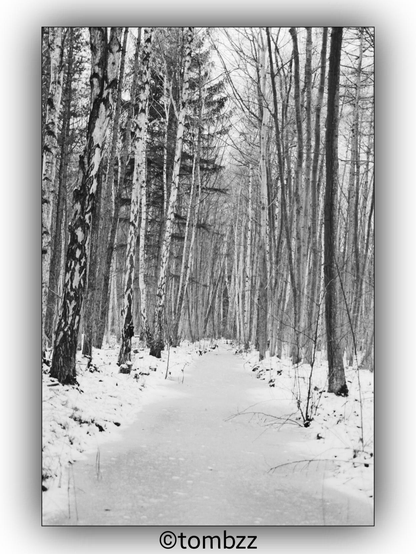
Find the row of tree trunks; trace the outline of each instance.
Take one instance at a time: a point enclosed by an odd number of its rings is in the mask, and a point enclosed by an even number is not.
[[[278,173],[280,184],[280,192],[282,217],[285,233],[287,249],[288,266],[293,302],[293,325],[295,333],[298,331],[297,322],[299,321],[297,309],[298,305],[298,295],[299,293],[294,268],[291,245],[292,244],[288,210],[288,194],[289,184],[291,180],[289,172],[287,180],[284,173],[285,166],[278,113],[278,105],[276,85],[274,75],[275,75],[274,68],[273,55],[269,28],[266,28],[268,49],[271,75],[273,98],[273,118],[275,126],[275,133],[276,147],[278,162]],[[297,355],[298,338],[294,342],[294,346],[296,350],[295,354]],[[291,166],[288,163],[288,168]]]
[[[133,75],[130,93],[131,101],[129,105],[126,123],[125,138],[120,157],[120,166],[118,174],[118,178],[112,179],[108,184],[112,191],[112,202],[108,204],[108,208],[112,207],[111,222],[108,239],[103,248],[103,273],[101,299],[100,308],[94,341],[97,348],[101,347],[103,343],[107,321],[109,320],[109,306],[112,305],[111,300],[111,268],[116,266],[114,255],[121,203],[121,193],[126,180],[127,169],[131,154],[132,132],[132,128],[134,109],[134,101],[136,96],[139,68],[139,56],[141,40],[141,29],[139,28],[134,57]],[[113,278],[113,296],[117,301],[117,278]],[[113,141],[117,141],[117,130],[114,124],[113,129]],[[110,322],[110,328],[114,328],[118,329],[118,325],[112,326]]]
[[[161,358],[161,352],[164,348],[164,312],[166,297],[167,276],[174,219],[179,186],[179,177],[182,155],[183,138],[189,86],[189,68],[191,61],[192,49],[192,45],[194,38],[194,28],[188,27],[185,33],[185,44],[184,65],[182,81],[182,90],[178,115],[175,153],[173,166],[171,187],[166,217],[165,228],[161,254],[159,276],[156,295],[157,301],[155,309],[153,335],[151,341],[150,355]]]
[[[76,359],[77,341],[87,274],[89,237],[92,221],[92,216],[98,185],[98,175],[107,129],[111,118],[114,102],[113,92],[117,86],[117,82],[121,48],[120,42],[122,29],[118,27],[111,28],[109,41],[107,41],[107,28],[93,27],[90,31],[92,61],[91,82],[91,111],[88,124],[87,139],[84,154],[80,161],[80,182],[74,193],[74,210],[71,224],[69,228],[69,243],[67,249],[63,298],[56,330],[51,366],[51,376],[56,378],[62,383],[76,383]]]
[[[209,137],[217,123],[212,107],[221,95],[207,65],[200,30],[186,29],[156,31],[153,47],[146,31],[142,50],[126,49],[128,29],[118,54],[120,70],[116,80],[98,92],[101,76],[98,30],[90,30],[93,64],[89,128],[78,133],[75,111],[81,107],[77,87],[71,87],[71,76],[81,75],[78,56],[85,46],[75,30],[64,31],[64,85],[55,138],[55,161],[49,158],[50,101],[43,106],[44,176],[56,165],[49,190],[44,183],[44,205],[52,198],[52,211],[43,205],[43,226],[55,240],[48,248],[55,258],[49,262],[45,231],[42,252],[50,266],[48,285],[48,309],[42,335],[47,346],[56,328],[52,369],[62,382],[75,382],[73,349],[83,332],[83,354],[91,356],[92,346],[102,347],[105,327],[121,339],[120,365],[131,359],[131,340],[136,326],[154,356],[159,356],[166,340],[178,345],[182,338],[225,335],[237,339],[246,350],[255,342],[262,359],[266,354],[291,355],[293,363],[314,362],[316,350],[323,347],[324,333],[332,349],[328,354],[330,368],[340,368],[345,346],[350,364],[358,348],[370,353],[371,324],[368,312],[373,305],[373,153],[371,117],[373,108],[369,100],[368,39],[365,29],[349,29],[343,60],[352,64],[336,69],[334,28],[331,39],[331,70],[325,95],[328,29],[268,29],[236,29],[240,76],[246,76],[246,90],[234,88],[235,107],[243,118],[235,124],[231,169],[222,170],[217,155],[219,141],[213,146]],[[42,79],[44,100],[53,88],[54,33],[49,29],[48,68]],[[66,188],[77,172],[73,162],[83,150],[73,204],[65,208]],[[61,251],[66,217],[71,218],[66,263]],[[347,394],[341,379],[331,379],[331,390],[337,394]],[[337,150],[338,119],[342,117],[340,155]],[[73,151],[72,136],[88,136]],[[62,306],[57,319],[56,301],[62,293]],[[324,144],[321,118],[327,118]],[[149,56],[148,71],[143,70],[146,51]],[[130,85],[122,85],[125,67]],[[324,300],[326,320],[320,315]]]

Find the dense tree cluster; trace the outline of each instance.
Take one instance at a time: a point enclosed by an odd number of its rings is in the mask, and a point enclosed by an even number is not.
[[[254,343],[263,357],[269,353],[291,356],[293,363],[313,363],[317,349],[327,351],[333,393],[348,394],[342,372],[345,363],[373,364],[374,250],[374,36],[370,28],[247,28],[225,29],[119,28],[45,28],[42,37],[42,127],[43,149],[42,184],[42,282],[43,350],[52,349],[51,373],[62,382],[76,383],[75,354],[80,346],[87,357],[113,335],[120,344],[119,365],[131,360],[131,339],[136,334],[156,357],[167,345],[208,336],[235,339],[245,348]]]

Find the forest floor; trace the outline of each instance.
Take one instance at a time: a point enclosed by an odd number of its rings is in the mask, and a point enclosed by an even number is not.
[[[325,362],[318,359],[309,388],[310,366],[295,367],[274,357],[258,363],[258,352],[236,356],[233,347],[222,342],[211,351],[208,342],[198,345],[185,345],[164,353],[160,361],[141,351],[137,352],[131,375],[118,374],[116,347],[94,351],[94,368],[87,369],[80,359],[79,388],[63,387],[50,378],[45,367],[43,390],[43,467],[45,490],[43,494],[43,524],[48,525],[372,525],[373,518],[373,374],[365,370],[347,370],[347,378],[350,394],[345,399],[326,393]],[[303,426],[308,388],[311,392],[308,412],[313,419],[308,427]],[[200,357],[198,349],[209,351]]]

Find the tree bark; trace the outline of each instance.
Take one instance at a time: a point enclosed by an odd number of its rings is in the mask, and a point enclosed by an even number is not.
[[[102,295],[95,340],[96,342],[96,347],[101,347],[104,339],[105,329],[108,318],[109,307],[111,303],[111,270],[119,220],[120,204],[120,189],[123,185],[125,181],[126,173],[131,151],[131,127],[133,120],[134,108],[137,89],[137,85],[139,66],[139,57],[141,30],[140,28],[135,51],[133,75],[130,95],[131,99],[128,111],[126,124],[125,139],[121,155],[121,160],[118,181],[114,180],[108,183],[109,187],[113,187],[113,206],[110,230],[106,250],[104,254],[105,262],[103,276]],[[115,284],[118,279],[113,279]],[[114,297],[117,298],[117,292]]]
[[[352,365],[354,356],[353,335],[357,333],[356,324],[359,316],[356,312],[357,284],[360,278],[360,267],[358,237],[358,228],[359,220],[358,215],[360,180],[360,159],[359,145],[360,123],[360,110],[359,110],[362,73],[363,47],[363,36],[361,28],[360,33],[360,38],[359,53],[357,63],[357,71],[355,83],[355,93],[353,113],[353,118],[351,130],[351,147],[348,190],[348,214],[346,250],[347,256],[344,281],[346,285],[346,299],[348,303],[346,310],[351,310],[351,318],[352,328],[348,334],[346,342],[347,358],[349,365]]]
[[[46,348],[49,342],[45,332],[49,285],[51,258],[51,240],[52,210],[55,191],[55,184],[56,162],[58,150],[58,118],[61,104],[63,73],[63,29],[59,27],[49,28],[50,79],[49,90],[45,118],[42,166],[42,353]]]
[[[102,156],[102,151],[113,106],[112,90],[117,87],[118,70],[121,46],[120,44],[121,28],[111,28],[110,42],[107,42],[107,31],[105,27],[92,27],[90,31],[92,61],[91,82],[91,111],[89,119],[86,144],[83,157],[80,159],[81,181],[78,188],[74,192],[74,213],[69,229],[69,242],[67,251],[63,300],[55,334],[55,339],[51,367],[51,376],[57,378],[61,383],[72,384],[76,383],[76,358],[77,342],[87,270],[89,237],[92,221],[92,213],[98,186],[97,176]]]
[[[325,318],[327,345],[328,369],[328,392],[343,396],[348,396],[348,389],[346,383],[341,346],[338,334],[337,276],[336,257],[336,201],[338,182],[338,95],[340,76],[341,48],[343,27],[333,27],[331,35],[331,42],[329,64],[327,120],[326,133],[326,179],[325,202],[324,253]]]
[[[292,352],[292,359],[294,363],[299,363],[301,359],[301,337],[302,331],[301,327],[303,288],[303,278],[305,263],[302,226],[304,222],[304,212],[306,207],[305,198],[301,198],[302,194],[303,154],[303,132],[301,102],[300,83],[299,55],[297,37],[297,32],[295,28],[291,28],[290,32],[293,44],[294,70],[294,76],[296,127],[297,149],[297,155],[294,185],[294,196],[295,204],[294,208],[295,222],[294,228],[295,232],[296,256],[296,273],[295,273],[297,293],[294,297],[294,320],[293,324],[294,332],[294,338]]]
[[[154,326],[150,355],[161,358],[161,352],[164,348],[164,326],[163,322],[166,297],[167,273],[170,254],[170,250],[174,218],[179,185],[179,176],[182,154],[183,136],[189,85],[189,68],[191,60],[192,49],[192,45],[194,37],[194,32],[193,28],[189,27],[186,32],[184,70],[183,74],[182,93],[180,101],[181,105],[179,110],[174,163],[172,178],[172,182],[166,219],[165,231],[163,240],[158,284],[156,296],[157,300],[155,309]]]
[[[51,257],[48,300],[45,325],[45,333],[48,341],[52,342],[55,315],[58,309],[61,286],[63,244],[65,244],[65,235],[64,228],[66,208],[68,170],[69,156],[68,139],[69,137],[71,118],[72,91],[74,48],[74,31],[71,27],[68,31],[69,35],[69,42],[67,64],[67,71],[65,79],[62,129],[60,142],[61,148],[58,184],[58,191],[56,207],[56,218],[54,232],[51,245]]]
[[[260,289],[258,303],[258,335],[260,356],[260,360],[265,357],[269,338],[269,313],[270,291],[269,281],[270,279],[270,234],[268,180],[268,172],[267,147],[269,114],[266,102],[266,98],[267,94],[266,89],[266,47],[262,44],[260,49],[259,86],[259,98],[258,98],[260,110],[259,116],[260,124],[260,165],[259,169],[260,177],[260,262],[259,266],[260,274]]]
[[[284,167],[284,159],[282,151],[282,146],[280,138],[281,135],[278,114],[277,94],[274,71],[274,67],[271,44],[270,32],[269,28],[266,28],[268,47],[271,75],[273,98],[273,117],[275,125],[275,136],[278,159],[278,164],[279,178],[281,186],[281,194],[282,216],[283,217],[288,258],[289,273],[293,299],[293,304],[294,318],[295,326],[298,319],[298,314],[297,310],[298,302],[298,290],[296,284],[296,278],[293,261],[292,252],[290,247],[292,240],[289,222],[288,205],[289,207],[289,190],[290,174],[288,174],[288,184],[285,180]],[[289,171],[290,165],[287,166]]]
[[[245,265],[245,293],[244,316],[244,323],[245,327],[244,334],[244,344],[245,350],[249,350],[251,323],[251,298],[252,276],[252,258],[251,251],[253,218],[252,183],[252,167],[249,163],[248,188],[248,211],[247,218],[248,216],[247,231],[247,245]]]
[[[133,308],[133,288],[136,260],[136,246],[139,229],[141,191],[146,185],[146,145],[148,121],[148,102],[150,91],[150,64],[153,28],[145,28],[144,33],[141,81],[139,87],[139,103],[137,121],[137,137],[135,145],[135,159],[132,196],[130,212],[130,219],[127,243],[124,285],[124,302],[122,312],[123,323],[122,328],[122,341],[119,354],[118,362],[120,366],[131,359],[131,340],[134,335]]]
[[[314,142],[314,150],[312,162],[311,181],[311,263],[310,261],[311,273],[310,278],[308,281],[308,316],[307,328],[308,338],[305,356],[305,363],[312,363],[313,359],[315,321],[318,316],[319,266],[318,268],[320,258],[319,253],[318,228],[319,203],[318,184],[318,174],[321,144],[321,113],[323,101],[325,84],[327,46],[327,39],[328,31],[325,26],[323,32],[320,63],[321,61],[321,68],[317,102],[315,109]]]
[[[129,31],[127,26],[124,30],[120,63],[119,84],[116,96],[114,115],[112,125],[112,134],[111,145],[109,149],[106,175],[103,184],[102,196],[100,204],[97,234],[97,264],[95,280],[95,293],[91,295],[87,294],[86,306],[91,301],[90,307],[86,308],[86,315],[84,329],[85,339],[84,343],[89,343],[92,356],[92,347],[101,348],[105,329],[101,325],[100,319],[103,305],[108,306],[108,286],[104,292],[104,284],[106,272],[106,255],[112,222],[112,218],[114,210],[116,192],[118,188],[117,184],[119,175],[116,163],[122,102],[122,89],[124,81],[125,65]]]

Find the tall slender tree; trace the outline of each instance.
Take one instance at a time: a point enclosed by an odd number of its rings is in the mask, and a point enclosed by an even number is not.
[[[136,260],[136,245],[139,231],[140,207],[142,191],[146,185],[146,145],[148,121],[148,105],[150,89],[150,62],[152,47],[153,28],[145,28],[143,36],[142,68],[138,91],[139,103],[136,121],[137,127],[137,135],[135,143],[134,172],[127,248],[124,284],[124,302],[122,312],[123,321],[122,332],[122,341],[118,361],[120,365],[130,360],[131,352],[131,340],[134,334],[133,313],[133,288]]]
[[[67,187],[69,156],[69,138],[70,132],[74,69],[74,52],[75,30],[71,27],[68,31],[67,43],[68,41],[68,54],[66,64],[67,71],[65,77],[62,123],[60,142],[60,153],[58,183],[58,188],[55,209],[55,218],[54,232],[51,244],[51,256],[48,297],[48,303],[45,318],[45,333],[51,343],[53,332],[54,318],[59,301],[59,293],[61,286],[62,262],[63,246],[65,243],[65,232],[64,227],[67,199]]]
[[[319,302],[317,301],[319,280],[318,278],[320,257],[318,235],[319,204],[318,179],[319,162],[321,153],[321,116],[325,86],[327,47],[328,28],[324,27],[322,34],[322,41],[320,63],[320,75],[318,92],[318,96],[315,108],[314,141],[314,148],[311,172],[311,219],[310,223],[311,247],[311,261],[310,265],[311,269],[308,281],[308,302],[307,331],[308,337],[305,355],[305,363],[312,363],[315,340],[316,328],[316,319],[318,316],[318,309]]]
[[[328,86],[328,100],[326,134],[326,178],[325,201],[324,253],[325,314],[328,366],[328,391],[343,396],[348,396],[348,388],[346,384],[341,345],[338,333],[338,326],[339,318],[338,314],[337,295],[338,276],[336,254],[336,204],[338,181],[338,131],[339,109],[339,90],[342,40],[343,27],[333,27],[331,34]]]
[[[49,89],[45,117],[42,168],[42,351],[44,351],[48,343],[45,331],[51,259],[51,241],[52,209],[55,191],[56,162],[58,150],[58,118],[61,104],[63,77],[63,29],[59,27],[49,28],[49,57],[50,61],[49,82]]]
[[[189,69],[191,61],[192,51],[192,46],[194,38],[194,29],[190,26],[184,34],[185,44],[184,65],[182,81],[182,90],[178,115],[175,152],[170,195],[166,218],[165,231],[163,240],[158,282],[157,291],[157,301],[155,309],[154,322],[154,327],[150,354],[158,358],[161,358],[161,352],[164,348],[164,327],[163,322],[166,297],[167,274],[176,204],[177,200],[179,185],[179,175],[182,156],[183,138],[189,88]]]
[[[76,349],[87,270],[89,237],[92,223],[92,215],[98,184],[97,178],[105,140],[114,102],[113,91],[117,86],[117,82],[121,47],[120,43],[122,28],[118,27],[111,28],[110,39],[107,39],[107,27],[91,27],[90,32],[90,39],[92,59],[91,82],[91,110],[88,124],[87,141],[83,155],[80,160],[80,182],[74,193],[74,204],[73,215],[69,230],[69,242],[67,250],[63,299],[56,328],[51,367],[51,376],[56,378],[62,383],[72,384],[76,382]]]
[[[109,317],[110,305],[112,305],[111,294],[116,301],[117,299],[117,294],[116,290],[112,291],[110,286],[111,276],[111,269],[113,262],[117,231],[119,226],[119,217],[121,205],[121,191],[125,184],[129,160],[131,155],[132,133],[132,128],[134,117],[135,100],[137,96],[137,86],[139,71],[139,56],[141,41],[141,28],[139,28],[136,44],[133,65],[133,74],[130,92],[130,101],[128,106],[124,139],[120,155],[120,166],[118,178],[108,182],[108,186],[112,188],[112,199],[111,206],[108,206],[111,210],[109,235],[105,244],[104,255],[102,287],[100,308],[96,332],[95,342],[95,346],[100,348],[103,342],[107,321]]]

